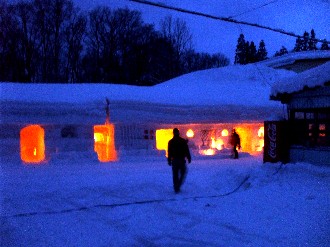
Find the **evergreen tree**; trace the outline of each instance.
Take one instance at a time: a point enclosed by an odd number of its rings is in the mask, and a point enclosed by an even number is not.
[[[251,41],[250,45],[248,45],[247,59],[247,63],[253,63],[257,61],[257,50],[255,45],[253,41]]]
[[[299,36],[296,40],[296,42],[295,46],[293,50],[294,52],[298,52],[302,51],[303,47],[303,39],[300,37]]]
[[[259,47],[257,53],[257,61],[260,61],[265,60],[269,57],[267,57],[268,52],[267,52],[264,40],[261,40],[259,44]]]
[[[288,51],[286,47],[282,46],[282,48],[278,51],[277,52],[276,50],[275,57],[280,56],[287,54],[288,54]]]
[[[246,45],[245,38],[243,34],[239,34],[241,35],[239,36],[236,48],[234,64],[246,64]]]
[[[309,40],[308,43],[308,50],[317,50],[317,46],[316,46],[317,44],[316,37],[314,29],[311,30],[311,35]]]
[[[283,55],[288,54],[288,51],[286,47],[282,46],[282,48],[280,50],[280,54]]]
[[[302,47],[302,51],[307,51],[308,49],[308,45],[310,38],[309,33],[306,31],[305,30],[303,37]]]
[[[250,63],[250,50],[249,52],[250,46],[250,42],[248,41],[245,42],[244,57],[244,63],[242,64],[246,64]]]
[[[321,47],[321,50],[330,50],[329,44],[327,43],[325,39],[324,38],[324,42],[323,40]]]

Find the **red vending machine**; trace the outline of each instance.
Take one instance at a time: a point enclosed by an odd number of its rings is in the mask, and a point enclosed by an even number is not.
[[[263,162],[269,162],[273,163],[280,162],[287,163],[289,160],[289,153],[290,141],[288,129],[289,123],[288,121],[264,121],[264,151]]]

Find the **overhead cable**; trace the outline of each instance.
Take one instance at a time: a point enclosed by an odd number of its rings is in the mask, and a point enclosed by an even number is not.
[[[242,21],[237,20],[230,17],[221,17],[208,14],[189,10],[171,6],[166,5],[161,3],[157,3],[144,0],[128,0],[130,1],[139,3],[153,6],[172,10],[180,12],[185,13],[191,14],[208,18],[223,21],[232,23],[237,24],[241,24],[250,26],[264,29],[275,32],[294,37],[298,38],[302,38],[304,36],[298,35],[292,32],[288,32],[282,29],[279,29],[266,26],[255,23],[253,23]],[[330,41],[323,40],[314,38],[316,39],[312,39],[316,42],[321,42],[325,43],[330,44]]]

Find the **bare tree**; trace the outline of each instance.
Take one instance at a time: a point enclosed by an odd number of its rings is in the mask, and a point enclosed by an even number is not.
[[[188,51],[192,49],[192,35],[189,30],[186,24],[183,20],[179,19],[173,19],[172,16],[166,16],[161,22],[161,32],[162,36],[171,42],[174,48],[174,54],[172,54],[172,63],[174,67],[172,68],[173,77],[180,73],[183,54]]]
[[[18,24],[14,17],[13,12],[9,5],[4,1],[0,1],[0,80],[4,81],[13,80],[15,76],[20,73],[17,70],[18,65],[17,63],[18,57],[17,48],[16,48],[19,44],[19,39],[17,35],[18,31]]]
[[[142,19],[141,12],[136,11],[132,11],[126,8],[127,9],[119,9],[115,11],[115,18],[118,24],[117,27],[117,31],[119,40],[118,47],[121,54],[120,67],[120,77],[125,81],[129,81],[133,79],[136,75],[137,65],[138,61],[136,61],[137,53],[136,47],[140,46],[144,41],[150,31],[144,24]]]
[[[80,14],[78,9],[75,10],[71,17],[70,21],[69,21],[65,31],[66,41],[66,60],[67,58],[65,75],[66,81],[71,83],[75,82],[79,82],[82,80],[81,69],[82,56],[83,46],[83,42],[86,32],[87,19],[84,15]]]
[[[186,24],[186,22],[178,18],[174,20],[171,16],[166,16],[161,22],[161,34],[166,38],[172,42],[175,48],[177,53],[179,56],[181,55],[188,50],[192,49],[192,35],[189,30]]]
[[[142,63],[137,62],[140,50],[137,48],[148,41],[152,29],[143,23],[141,13],[137,11],[132,11],[128,9],[117,9],[113,11],[106,7],[99,7],[90,12],[89,17],[89,27],[87,43],[88,45],[88,52],[87,56],[89,61],[85,61],[87,65],[85,65],[86,69],[93,74],[92,81],[102,81],[122,83],[131,83],[136,81],[139,76],[144,73],[140,72]]]
[[[70,18],[73,12],[73,2],[70,0],[54,0],[54,2],[51,6],[51,10],[53,22],[53,48],[54,62],[53,67],[54,65],[53,73],[54,73],[53,77],[56,82],[61,80],[61,74],[60,66],[63,61],[61,55],[63,55],[63,43],[65,39],[65,33],[66,27],[70,22]]]
[[[38,50],[40,41],[39,38],[40,33],[38,29],[35,24],[35,14],[34,9],[32,3],[28,2],[19,2],[15,8],[16,18],[19,24],[20,33],[22,34],[22,45],[20,51],[21,52],[24,64],[24,69],[25,77],[26,81],[30,82],[35,80],[36,67],[36,63],[38,58]]]
[[[83,81],[132,84],[137,85],[153,85],[190,71],[219,66],[226,60],[221,61],[221,56],[201,53],[196,53],[192,48],[192,37],[185,22],[171,17],[166,17],[161,23],[161,31],[156,31],[153,25],[144,23],[140,12],[127,9],[118,9],[112,10],[107,7],[97,7],[86,15],[74,7],[73,0],[19,0],[11,5],[4,0],[0,0],[0,80],[5,81],[36,82],[79,82]]]
[[[63,44],[65,40],[65,31],[71,16],[73,8],[73,2],[70,0],[34,0],[33,4],[35,13],[34,25],[37,27],[40,33],[39,37],[40,43],[39,51],[41,60],[41,80],[44,82],[58,82],[63,80],[64,71],[61,70],[63,62]]]
[[[112,15],[112,11],[107,7],[97,7],[89,13],[89,24],[87,34],[87,43],[86,41],[88,52],[85,58],[85,69],[87,74],[89,74],[90,80],[102,82],[104,79],[102,68],[107,65],[102,61],[104,60],[106,62],[110,55],[107,49],[107,45],[112,46],[113,42],[109,35],[112,29],[109,23],[111,23]],[[110,41],[110,43],[107,42]]]

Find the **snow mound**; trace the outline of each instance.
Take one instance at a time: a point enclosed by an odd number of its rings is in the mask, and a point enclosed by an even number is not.
[[[204,105],[204,104],[219,105],[231,105],[254,106],[265,106],[274,105],[269,100],[270,88],[273,83],[281,78],[285,78],[296,73],[283,70],[277,70],[261,65],[250,64],[245,66],[237,65],[229,66],[222,68],[205,70],[187,74],[156,86],[158,92],[162,92],[167,94],[171,102],[177,101],[178,96],[181,98],[181,104]]]
[[[277,70],[261,65],[252,64],[243,66],[234,65],[221,68],[205,70],[191,73],[184,75],[152,87],[143,87],[123,85],[107,84],[94,84],[90,83],[80,84],[33,84],[1,83],[0,88],[2,101],[44,102],[86,103],[103,100],[107,97],[112,101],[122,101],[145,102],[155,104],[178,105],[217,105],[268,106],[273,106],[278,103],[269,100],[270,88],[274,82],[296,73],[283,70]]]

